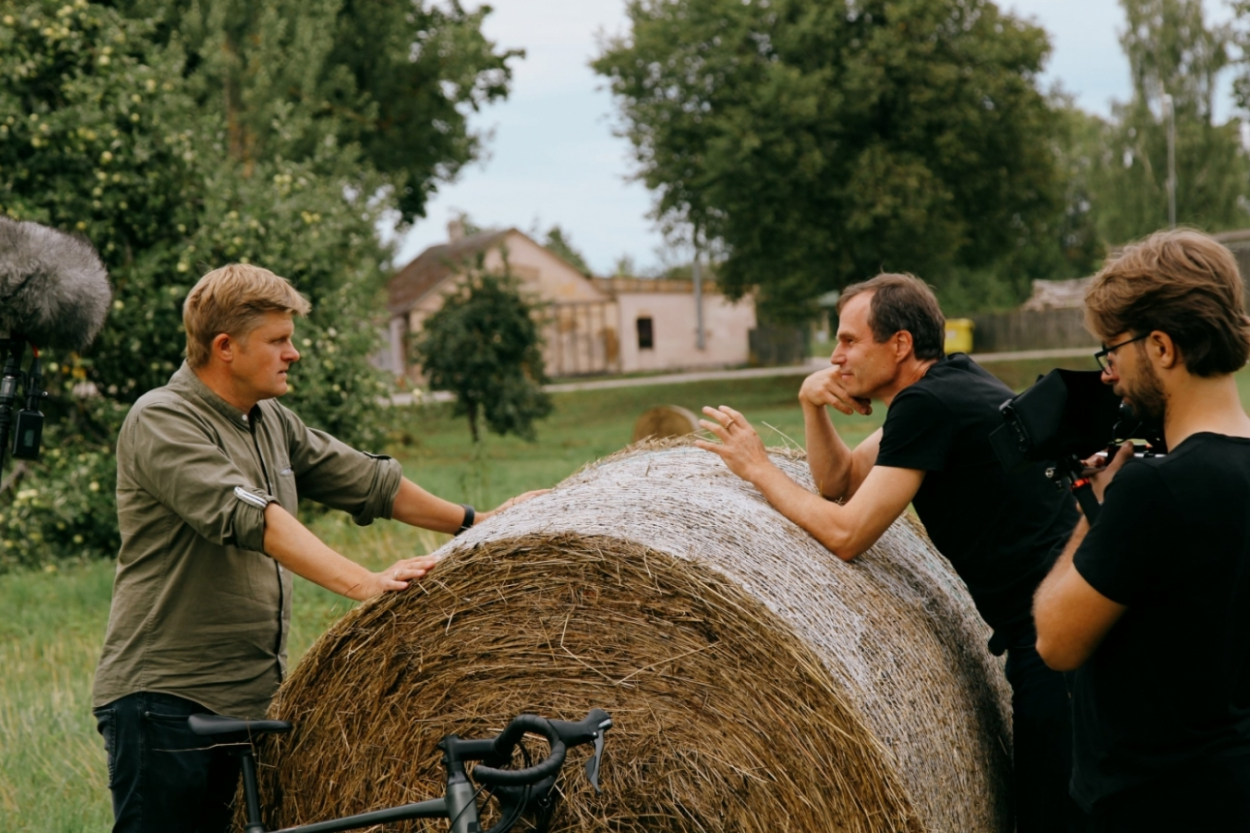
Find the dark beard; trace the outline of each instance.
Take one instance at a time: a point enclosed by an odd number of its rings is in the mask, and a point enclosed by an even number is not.
[[[1167,407],[1167,400],[1160,380],[1152,365],[1143,361],[1141,364],[1143,371],[1131,390],[1126,387],[1124,396],[1129,402],[1137,416],[1143,423],[1161,428],[1164,424]]]

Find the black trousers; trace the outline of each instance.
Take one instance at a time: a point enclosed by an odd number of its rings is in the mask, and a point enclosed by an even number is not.
[[[1099,800],[1093,808],[1094,829],[1099,833],[1227,833],[1250,830],[1250,754],[1235,759],[1197,763],[1169,778],[1143,785]]]
[[[223,833],[231,828],[232,804],[238,785],[241,767],[240,759],[219,748],[209,748],[206,739],[192,734],[187,724],[188,715],[212,713],[195,703],[172,695],[142,692],[119,699],[93,711],[107,752],[109,778],[115,821],[113,833]]]
[[[1016,833],[1079,833],[1088,830],[1088,818],[1069,794],[1072,754],[1072,708],[1067,676],[1048,668],[1037,653],[1033,641],[1008,649],[1005,673],[1012,688],[1014,751],[1014,792],[1016,800]]]

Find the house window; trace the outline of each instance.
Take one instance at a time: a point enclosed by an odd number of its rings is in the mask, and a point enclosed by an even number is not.
[[[639,349],[654,349],[653,320],[651,317],[640,317],[636,319]]]

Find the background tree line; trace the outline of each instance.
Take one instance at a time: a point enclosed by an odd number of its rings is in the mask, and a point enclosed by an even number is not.
[[[117,550],[112,445],[125,411],[142,393],[165,382],[182,359],[180,304],[198,275],[227,261],[253,261],[287,276],[314,301],[314,313],[297,331],[303,357],[290,403],[310,422],[369,449],[385,442],[376,404],[387,383],[366,361],[378,342],[374,319],[391,255],[376,231],[383,213],[419,218],[431,193],[482,153],[482,137],[467,124],[472,112],[508,94],[516,51],[499,47],[481,34],[488,7],[468,9],[458,0],[0,0],[0,212],[82,234],[101,251],[115,288],[115,301],[103,335],[86,354],[51,355],[54,383],[44,461],[0,483],[0,568],[68,555],[111,555]],[[958,313],[1017,304],[1033,279],[1088,275],[1110,247],[1165,224],[1163,93],[1173,96],[1177,116],[1178,220],[1212,230],[1246,226],[1247,160],[1240,119],[1216,123],[1211,99],[1221,72],[1234,73],[1237,106],[1250,109],[1250,0],[1237,0],[1233,25],[1208,26],[1199,0],[1125,0],[1124,46],[1133,71],[1134,94],[1106,119],[1082,112],[1060,91],[1042,91],[1038,79],[1050,47],[1045,32],[980,0],[628,0],[629,34],[605,44],[593,67],[609,81],[643,181],[656,192],[655,216],[675,238],[697,241],[729,293],[757,292],[763,314],[787,321],[809,317],[817,296],[884,269],[915,271],[936,285],[948,311]],[[557,226],[546,241],[581,269],[586,265]],[[451,331],[471,336],[479,325],[449,316]],[[487,426],[512,425],[515,413],[486,414]]]
[[[1090,275],[1110,248],[1167,225],[1165,94],[1171,94],[1176,114],[1177,221],[1213,231],[1250,226],[1247,150],[1239,117],[1217,124],[1212,100],[1220,73],[1234,71],[1237,107],[1250,108],[1250,1],[1234,2],[1235,23],[1213,27],[1204,20],[1201,0],[1121,0],[1126,19],[1120,38],[1131,68],[1134,94],[1104,118],[1084,112],[1061,90],[1043,91],[1038,78],[1050,49],[1045,31],[979,0],[629,0],[630,32],[606,43],[593,68],[608,79],[620,109],[619,131],[632,142],[639,178],[656,193],[655,216],[677,239],[696,240],[716,259],[720,283],[733,295],[755,290],[764,314],[785,321],[812,316],[818,296],[885,269],[912,271],[932,282],[949,312],[966,313],[1014,305],[1028,295],[1031,279]]]

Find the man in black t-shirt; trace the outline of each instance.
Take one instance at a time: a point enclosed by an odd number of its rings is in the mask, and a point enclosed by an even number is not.
[[[1099,831],[1128,833],[1250,830],[1250,425],[1233,375],[1250,357],[1250,331],[1237,264],[1227,249],[1197,231],[1162,232],[1127,250],[1098,274],[1086,293],[1087,323],[1108,344],[1099,355],[1106,381],[1141,414],[1163,425],[1168,455],[1135,460],[1128,444],[1094,481],[1095,494],[1106,500],[1092,527],[1082,520],[1062,555],[1038,591],[1035,606],[1039,654],[1055,669],[1075,669],[1073,795],[1090,812]]]
[[[810,494],[770,462],[759,437],[742,415],[727,406],[703,411],[716,422],[702,421],[722,442],[697,444],[720,455],[735,473],[753,483],[782,514],[801,526],[835,554],[848,561],[868,549],[912,502],[934,543],[965,582],[982,617],[992,628],[991,650],[1008,654],[1006,674],[1012,684],[1017,832],[1083,830],[1083,815],[1067,794],[1071,763],[1071,707],[1065,677],[1046,668],[1036,653],[1030,611],[1033,593],[1078,521],[1073,499],[1055,490],[1037,466],[1012,475],[1004,471],[989,443],[988,434],[1003,422],[998,408],[1014,393],[964,354],[944,355],[944,317],[929,287],[913,276],[886,274],[847,288],[839,300],[838,342],[829,367],[805,379],[799,396],[804,412],[809,465],[821,495]],[[873,399],[889,407],[884,426],[852,451],[836,433],[826,409],[830,406],[846,414],[871,414]]]

